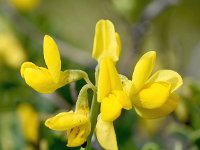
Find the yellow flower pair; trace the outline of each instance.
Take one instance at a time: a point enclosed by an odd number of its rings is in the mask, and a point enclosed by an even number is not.
[[[97,119],[96,129],[96,135],[99,142],[102,147],[107,150],[118,150],[113,121],[115,120],[120,116],[122,109],[130,110],[133,107],[139,115],[145,118],[156,118],[164,116],[168,114],[174,110],[177,104],[178,96],[173,92],[180,87],[182,83],[182,79],[179,74],[171,70],[162,70],[158,71],[151,76],[150,76],[154,66],[156,57],[156,53],[153,51],[148,52],[142,56],[136,65],[132,76],[132,80],[128,80],[125,76],[119,75],[115,66],[116,63],[119,59],[121,48],[121,44],[119,36],[115,31],[113,24],[108,20],[101,20],[97,23],[96,28],[92,57],[98,61],[97,88],[97,101],[101,104],[100,109],[100,113]],[[56,130],[66,131],[68,136],[68,146],[73,147],[82,145],[86,140],[91,131],[91,126],[96,126],[91,124],[90,119],[95,119],[97,118],[89,118],[89,110],[87,92],[88,89],[92,89],[96,92],[94,87],[89,80],[87,75],[85,72],[78,70],[71,70],[61,71],[61,64],[59,51],[53,39],[49,36],[45,36],[44,41],[44,57],[47,67],[48,68],[39,67],[30,62],[25,62],[21,68],[21,74],[27,84],[40,93],[50,93],[67,84],[78,80],[84,78],[88,84],[83,87],[80,92],[78,98],[75,111],[63,112],[49,119],[44,124],[51,129]]]
[[[44,58],[47,68],[37,66],[31,62],[24,62],[21,67],[21,75],[25,80],[28,85],[38,92],[43,93],[51,93],[63,86],[67,84],[78,80],[83,78],[88,84],[83,87],[79,94],[76,106],[76,111],[74,112],[72,111],[60,113],[54,117],[48,119],[45,123],[46,126],[54,130],[67,131],[68,139],[68,146],[72,147],[79,146],[85,142],[88,135],[89,135],[91,127],[89,117],[89,108],[88,104],[87,91],[89,88],[94,90],[94,86],[93,86],[88,78],[88,75],[84,71],[78,70],[71,70],[61,71],[61,65],[60,54],[57,46],[54,40],[50,36],[46,35],[44,38]]]
[[[119,35],[115,32],[114,27],[110,21],[106,20],[102,20],[97,23],[94,45],[93,52],[93,56],[99,63],[98,92],[98,101],[101,102],[101,115],[99,115],[96,128],[96,132],[97,138],[102,147],[108,150],[118,150],[117,145],[115,133],[113,125],[113,121],[119,117],[122,108],[129,110],[134,107],[137,113],[142,117],[151,119],[161,117],[166,115],[173,111],[177,105],[178,97],[174,92],[182,84],[182,80],[181,76],[177,73],[171,70],[162,70],[158,71],[150,77],[152,71],[155,63],[156,55],[156,51],[150,51],[143,55],[136,65],[132,77],[132,81],[128,80],[125,76],[118,74],[115,65],[116,61],[119,59],[120,47]]]
[[[121,44],[120,39],[118,35],[115,31],[113,24],[108,20],[101,20],[96,24],[96,29],[94,41],[93,52],[92,56],[98,61],[99,65],[98,83],[97,87],[98,91],[97,96],[97,101],[102,103],[101,104],[101,116],[104,121],[114,121],[120,115],[122,107],[123,108],[128,110],[132,108],[131,102],[128,96],[124,90],[117,71],[115,67],[115,62],[118,61],[120,52],[121,50]]]
[[[115,63],[118,61],[121,49],[121,44],[120,39],[118,35],[115,31],[113,24],[108,20],[101,20],[96,24],[96,29],[94,41],[93,52],[92,56],[98,61],[99,65],[99,71],[97,85],[97,101],[101,103],[101,107],[100,109],[101,113],[98,117],[96,128],[96,135],[98,140],[100,144],[104,149],[113,150],[117,150],[117,144],[115,132],[113,124],[113,121],[119,117],[121,113],[122,108],[126,109],[128,110],[132,108],[131,100],[129,98],[127,94],[123,89],[123,86],[120,80],[120,77],[115,67]]]

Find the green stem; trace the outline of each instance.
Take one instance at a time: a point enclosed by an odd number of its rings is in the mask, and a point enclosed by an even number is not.
[[[87,146],[85,148],[81,148],[81,150],[91,150],[91,143],[92,137],[94,133],[97,121],[97,119],[99,112],[100,103],[97,102],[97,91],[94,91],[91,107],[90,112],[91,129],[91,131],[89,137],[88,135],[87,142]],[[98,82],[97,82],[98,80],[99,68],[98,64],[95,69],[95,86],[96,84],[95,89],[96,89]]]
[[[86,148],[82,148],[81,150],[91,150],[91,140],[96,126],[97,118],[97,117],[99,113],[99,105],[100,105],[97,101],[97,95],[95,92],[93,96],[92,103],[90,113],[91,129],[90,135],[88,136],[87,140],[87,144]]]
[[[78,71],[81,75],[82,73],[82,77],[86,82],[86,83],[91,85],[94,86],[90,80],[87,73],[85,71],[79,70]]]

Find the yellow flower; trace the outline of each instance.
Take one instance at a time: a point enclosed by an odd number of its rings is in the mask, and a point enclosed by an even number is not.
[[[99,64],[99,70],[98,85],[97,90],[98,88],[97,95],[97,101],[101,103],[101,114],[99,115],[96,127],[96,135],[99,142],[101,146],[107,150],[116,150],[118,149],[117,144],[115,132],[113,124],[113,121],[119,117],[121,113],[122,108],[126,109],[128,110],[132,108],[132,105],[130,100],[128,96],[124,90],[123,92],[123,87],[113,61],[108,57],[103,57],[105,58],[102,58]]]
[[[53,92],[57,89],[71,82],[78,80],[82,78],[87,78],[87,76],[85,72],[78,70],[71,70],[61,71],[61,63],[59,51],[57,46],[55,42],[50,36],[46,35],[44,38],[44,57],[47,68],[37,66],[31,62],[24,62],[21,67],[21,75],[25,80],[26,83],[30,86],[37,91],[41,93],[49,93]]]
[[[3,17],[0,17],[0,51],[0,55],[1,59],[0,61],[3,60],[3,62],[11,67],[16,68],[20,67],[21,64],[24,60],[25,62],[26,56],[24,50],[22,46],[14,34],[9,25]]]
[[[94,40],[92,57],[99,61],[104,57],[108,57],[113,61],[115,62],[118,61],[121,49],[121,44],[119,35],[115,31],[114,25],[113,25],[111,21],[107,20],[101,20],[96,24],[96,28]]]
[[[123,87],[116,69],[111,59],[107,57],[105,57],[100,61],[99,72],[98,85],[97,90],[98,88],[97,98],[98,102],[101,102],[101,112],[102,120],[107,121],[113,121],[120,116],[121,112],[122,107],[123,108],[128,110],[132,108],[132,105],[130,100],[128,96],[124,90],[123,92]]]
[[[155,73],[150,77],[152,71],[155,63],[156,56],[156,52],[154,51],[150,51],[143,55],[136,65],[132,77],[132,81],[130,81],[122,76],[122,80],[125,84],[124,89],[126,90],[130,97],[137,113],[142,117],[151,119],[152,118],[158,118],[164,116],[168,114],[174,110],[177,104],[179,98],[178,97],[174,92],[176,90],[182,85],[182,79],[180,75],[176,72],[171,70],[160,70]]]
[[[38,141],[38,137],[39,121],[39,116],[37,112],[33,109],[31,105],[27,104],[21,104],[17,109],[17,113],[19,117],[21,125],[22,130],[25,138],[29,141],[35,143]]]
[[[46,126],[53,130],[66,131],[67,131],[68,138],[68,142],[67,146],[72,147],[80,146],[81,145],[85,142],[87,137],[89,134],[91,129],[91,125],[89,115],[88,99],[87,90],[92,86],[87,84],[81,90],[76,104],[76,108],[75,112],[72,111],[59,113],[59,114],[47,120],[45,123]]]
[[[13,7],[17,7],[15,8],[21,11],[28,11],[32,10],[38,6],[39,2],[39,0],[11,0],[11,3],[15,6]]]
[[[118,61],[121,49],[121,44],[119,35],[115,31],[113,24],[108,20],[100,20],[96,25],[96,30],[94,40],[93,50],[92,57],[98,61],[99,65],[98,79],[97,84],[98,82],[97,89],[98,89],[97,94],[97,101],[101,103],[101,114],[99,115],[96,127],[96,135],[99,142],[101,146],[107,150],[118,150],[115,132],[113,124],[113,121],[119,117],[121,113],[122,108],[129,110],[132,106],[131,102],[127,94],[123,91],[123,87],[116,69],[114,64]]]

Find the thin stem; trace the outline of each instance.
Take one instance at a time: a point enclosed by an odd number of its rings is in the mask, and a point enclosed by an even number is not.
[[[92,90],[95,89],[96,89],[96,88],[91,81],[90,81],[88,76],[83,79],[85,80],[87,84],[89,84],[93,86],[92,89]]]
[[[97,102],[97,93],[98,92],[94,91],[92,102],[90,113],[91,129],[90,135],[88,136],[87,140],[87,144],[86,148],[81,148],[81,150],[91,150],[91,143],[92,137],[94,133],[97,121],[97,118],[99,113],[99,109],[100,103]],[[97,84],[98,79],[97,81],[98,78],[99,68],[97,65],[95,72],[95,77],[96,83],[96,87],[98,83]]]
[[[94,93],[92,101],[92,104],[90,112],[91,129],[91,130],[90,134],[87,139],[87,144],[86,148],[82,149],[83,150],[91,150],[91,142],[92,138],[95,128],[97,120],[97,117],[99,113],[99,103],[97,101],[97,95],[98,94]]]

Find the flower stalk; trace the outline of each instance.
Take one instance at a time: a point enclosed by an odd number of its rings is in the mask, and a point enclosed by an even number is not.
[[[87,139],[87,144],[85,148],[81,148],[81,150],[91,150],[91,142],[92,138],[95,128],[97,120],[97,117],[99,113],[99,107],[100,105],[97,101],[97,95],[95,92],[93,96],[92,103],[90,113],[91,129],[91,131]]]
[[[94,91],[92,102],[90,112],[91,129],[91,131],[87,139],[87,144],[85,148],[81,148],[81,150],[91,150],[91,143],[92,137],[94,133],[97,121],[97,118],[99,113],[100,103],[98,103],[97,98],[97,90],[96,92]],[[99,66],[97,65],[95,69],[95,83],[96,87],[98,83],[97,81],[99,73]]]

